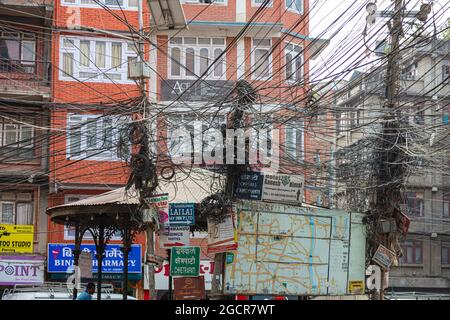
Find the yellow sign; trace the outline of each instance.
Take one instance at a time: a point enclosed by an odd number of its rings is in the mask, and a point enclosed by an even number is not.
[[[16,225],[0,224],[0,253],[33,253],[34,225]]]
[[[355,294],[360,295],[364,294],[364,281],[349,281],[349,294]]]

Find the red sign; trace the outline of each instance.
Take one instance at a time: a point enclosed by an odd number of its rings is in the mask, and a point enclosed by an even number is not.
[[[180,277],[174,278],[174,296],[175,300],[206,300],[205,285],[205,280],[203,276],[197,277]]]

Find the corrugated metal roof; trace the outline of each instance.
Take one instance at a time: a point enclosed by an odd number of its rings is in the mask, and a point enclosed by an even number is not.
[[[204,169],[196,169],[191,171],[187,170],[177,172],[173,178],[168,182],[160,178],[160,184],[157,190],[158,193],[169,193],[169,202],[176,203],[199,203],[206,197],[220,190],[224,180],[223,176]],[[112,204],[119,205],[140,205],[139,194],[133,187],[128,190],[123,187],[105,193],[62,205],[53,207],[47,210],[53,210],[59,208],[66,208],[84,206],[96,206]]]

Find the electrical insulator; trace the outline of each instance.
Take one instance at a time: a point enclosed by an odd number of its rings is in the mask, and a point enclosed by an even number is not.
[[[377,7],[376,3],[368,3],[366,7],[366,10],[368,14],[366,18],[366,21],[369,26],[375,25],[376,19],[375,15],[377,11]]]

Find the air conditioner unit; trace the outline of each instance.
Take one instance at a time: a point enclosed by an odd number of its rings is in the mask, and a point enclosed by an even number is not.
[[[431,238],[437,238],[437,236],[438,236],[436,232],[432,232],[431,234]]]
[[[150,78],[150,67],[143,61],[132,61],[130,62],[129,63],[128,74],[128,78],[133,80],[146,79]]]

